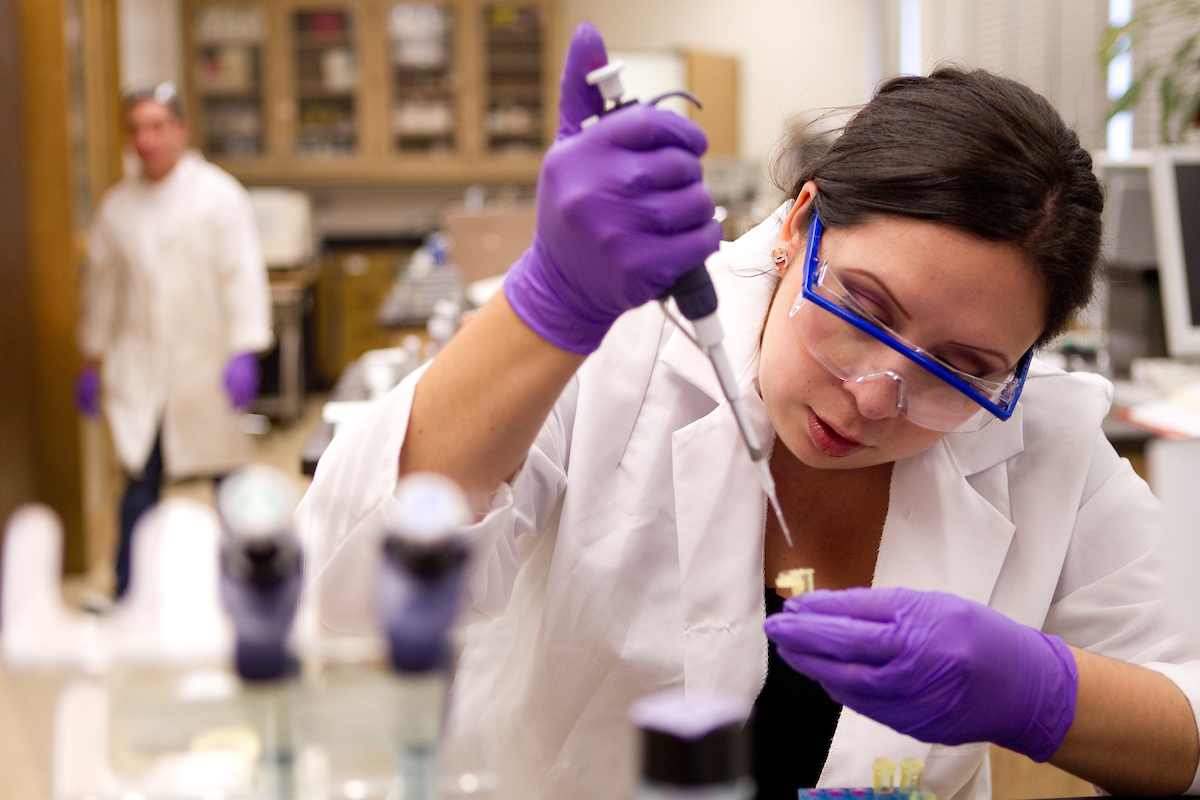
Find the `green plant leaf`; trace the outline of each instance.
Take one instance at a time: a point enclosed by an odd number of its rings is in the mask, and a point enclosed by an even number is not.
[[[1167,73],[1161,80],[1159,86],[1160,105],[1159,134],[1160,144],[1171,144],[1171,137],[1170,122],[1176,103],[1175,97],[1177,93],[1172,73]]]
[[[1198,82],[1184,100],[1179,103],[1176,119],[1176,137],[1178,141],[1186,141],[1188,132],[1192,126],[1192,122],[1200,108],[1200,82]]]
[[[1146,87],[1154,76],[1155,68],[1151,67],[1144,70],[1134,78],[1126,92],[1110,104],[1105,118],[1106,122],[1119,113],[1130,110],[1139,102]]]

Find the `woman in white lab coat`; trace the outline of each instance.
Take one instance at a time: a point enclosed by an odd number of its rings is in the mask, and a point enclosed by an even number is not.
[[[946,72],[890,82],[795,185],[792,202],[709,260],[732,364],[759,440],[774,442],[769,462],[796,547],[784,544],[708,361],[650,300],[715,246],[696,161],[704,143],[686,122],[646,108],[622,109],[582,131],[579,123],[602,107],[581,76],[605,61],[598,33],[581,25],[566,61],[559,137],[542,168],[535,244],[511,270],[504,288],[425,370],[400,384],[369,422],[331,446],[296,517],[318,576],[314,598],[324,623],[341,630],[369,629],[380,532],[398,475],[421,468],[444,472],[466,487],[480,507],[470,598],[473,620],[457,675],[446,761],[448,769],[495,768],[505,798],[612,797],[630,786],[635,757],[625,709],[639,696],[662,688],[717,689],[759,699],[759,718],[784,704],[784,725],[769,723],[757,747],[819,723],[808,703],[779,683],[792,667],[811,677],[833,709],[829,731],[814,741],[819,786],[865,785],[876,756],[924,758],[927,787],[942,798],[988,797],[987,741],[1053,762],[1116,793],[1199,793],[1196,710],[1200,702],[1200,666],[1164,608],[1156,500],[1099,431],[1111,397],[1107,383],[1055,371],[1030,358],[1087,299],[1098,254],[1102,197],[1087,155],[1047,102],[1018,84],[983,73]],[[764,624],[764,582],[769,599],[778,570],[814,566],[818,588],[840,589],[793,600]],[[763,796],[795,796],[796,782],[766,764]],[[796,746],[765,761],[801,758]]]

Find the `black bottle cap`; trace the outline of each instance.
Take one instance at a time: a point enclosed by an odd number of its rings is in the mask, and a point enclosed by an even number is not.
[[[299,544],[289,530],[275,535],[238,538],[230,536],[226,538],[222,551],[226,571],[254,585],[263,586],[274,585],[300,571],[302,562]]]
[[[748,705],[732,697],[710,693],[687,695],[674,691],[650,696],[636,703],[630,714],[641,729],[642,777],[648,782],[680,786],[699,786],[734,782],[750,774],[750,760],[747,716],[749,711]]]
[[[383,547],[385,558],[405,567],[416,577],[424,579],[433,579],[458,566],[466,561],[468,553],[466,542],[459,538],[449,538],[438,541],[416,541],[408,540],[396,535],[390,535],[385,538]]]

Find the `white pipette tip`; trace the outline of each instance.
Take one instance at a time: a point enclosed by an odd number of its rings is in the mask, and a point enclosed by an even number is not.
[[[776,516],[785,539],[789,547],[794,547],[792,539],[776,494],[775,484],[766,459],[759,459],[754,462],[767,497]]]

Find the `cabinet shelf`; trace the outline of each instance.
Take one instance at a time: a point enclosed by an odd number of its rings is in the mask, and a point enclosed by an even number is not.
[[[404,183],[533,183],[545,145],[553,139],[553,126],[542,109],[553,108],[558,83],[546,71],[557,0],[522,0],[501,6],[485,0],[434,0],[436,11],[399,0],[182,0],[189,98],[197,140],[208,156],[248,184],[324,185]],[[228,89],[206,85],[199,70],[205,59],[225,58],[234,67]],[[248,84],[234,80],[248,70]]]
[[[337,47],[345,47],[353,45],[353,39],[347,35],[325,36],[317,36],[302,34],[297,34],[296,49],[300,51],[320,51]]]
[[[205,102],[251,102],[256,103],[261,102],[261,92],[257,90],[236,91],[215,89],[207,89],[198,91],[200,96]]]
[[[353,100],[356,94],[355,89],[327,89],[317,85],[302,85],[296,95],[302,100]]]

